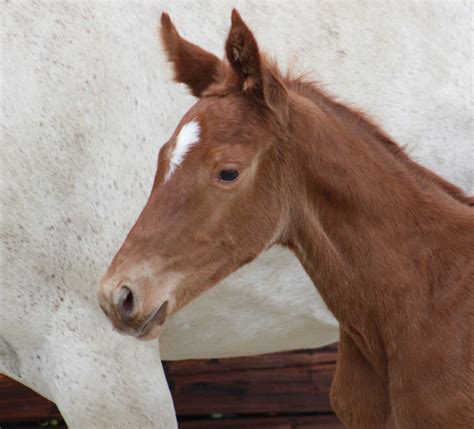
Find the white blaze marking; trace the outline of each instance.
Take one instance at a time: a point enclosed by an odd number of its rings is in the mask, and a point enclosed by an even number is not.
[[[194,120],[190,122],[185,124],[180,131],[177,137],[174,149],[170,157],[170,162],[167,174],[166,175],[165,181],[168,181],[172,175],[175,169],[181,164],[192,145],[199,142],[200,132],[200,124]]]

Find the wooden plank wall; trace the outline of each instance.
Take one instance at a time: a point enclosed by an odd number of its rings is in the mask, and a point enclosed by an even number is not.
[[[165,362],[164,366],[175,404],[181,429],[211,429],[215,428],[232,429],[256,428],[269,429],[334,429],[343,427],[334,415],[329,402],[329,388],[334,373],[337,347],[333,345],[317,350],[307,350],[272,354],[253,357]],[[0,425],[2,429],[18,427],[18,422],[38,422],[61,417],[55,405],[23,386],[3,376],[0,380]]]

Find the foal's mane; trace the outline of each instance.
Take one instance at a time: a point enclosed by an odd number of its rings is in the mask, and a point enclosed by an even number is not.
[[[320,108],[327,112],[335,115],[345,121],[349,122],[351,126],[367,134],[379,143],[394,157],[420,178],[434,184],[450,196],[463,204],[470,206],[474,206],[474,198],[465,194],[463,190],[447,181],[433,172],[414,161],[406,154],[405,150],[401,147],[368,117],[363,113],[355,109],[351,108],[325,93],[315,81],[307,80],[304,76],[292,77],[289,73],[284,79],[286,85],[291,89],[314,103]]]

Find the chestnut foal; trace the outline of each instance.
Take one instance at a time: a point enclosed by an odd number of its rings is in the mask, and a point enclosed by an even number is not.
[[[253,35],[234,9],[230,32],[225,46],[228,63],[181,38],[166,13],[161,18],[161,36],[177,81],[186,84],[199,101],[185,114],[168,143],[160,151],[157,171],[150,198],[102,281],[99,292],[100,305],[118,330],[145,340],[156,338],[170,315],[275,243],[292,248],[340,324],[340,344],[336,374],[331,391],[332,405],[346,426],[365,428],[397,427],[450,428],[474,426],[473,316],[474,262],[474,225],[473,200],[451,184],[411,160],[387,135],[361,114],[333,100],[312,83],[282,75],[260,53]]]

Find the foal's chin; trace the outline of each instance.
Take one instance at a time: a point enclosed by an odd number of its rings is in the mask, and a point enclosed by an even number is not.
[[[160,324],[154,324],[147,329],[147,331],[135,336],[135,338],[141,341],[149,341],[157,339],[160,335],[164,328],[164,324],[158,325]]]
[[[122,335],[132,337],[138,340],[143,341],[150,341],[158,338],[163,330],[164,328],[164,323],[162,324],[154,323],[150,323],[147,327],[140,332],[136,332],[136,330],[130,329],[126,327],[119,327],[114,324],[114,331]]]
[[[134,336],[139,340],[144,341],[149,341],[158,338],[164,327],[169,316],[169,301],[167,300],[157,308],[140,329]]]
[[[167,300],[157,307],[149,314],[145,317],[143,316],[139,316],[134,320],[125,321],[122,319],[108,316],[113,326],[115,331],[122,335],[130,336],[142,341],[150,341],[158,338],[164,328],[164,327],[169,316],[169,301]]]

